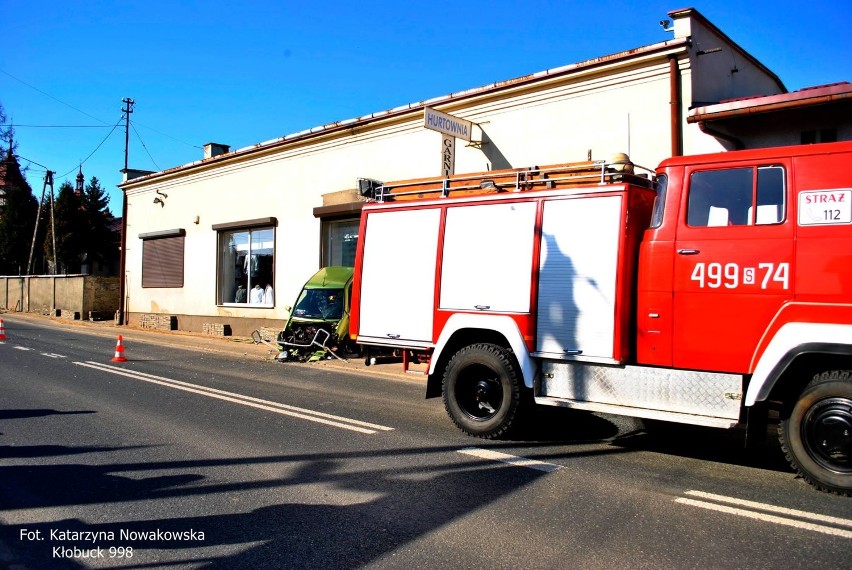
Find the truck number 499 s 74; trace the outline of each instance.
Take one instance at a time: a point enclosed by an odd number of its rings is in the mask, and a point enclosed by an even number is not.
[[[757,263],[756,266],[742,267],[736,263],[724,263],[714,262],[708,263],[700,262],[695,265],[691,275],[691,280],[697,282],[699,288],[722,288],[734,289],[742,285],[756,285],[765,290],[770,288],[774,284],[778,284],[782,290],[789,290],[789,263]]]

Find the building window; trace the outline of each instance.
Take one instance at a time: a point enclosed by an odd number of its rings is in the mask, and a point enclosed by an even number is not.
[[[779,166],[767,166],[756,168],[739,168],[694,172],[690,178],[690,189],[687,224],[694,227],[760,225],[781,223],[785,218],[785,182],[784,169]]]
[[[184,270],[185,230],[178,229],[159,232],[144,233],[139,236],[143,241],[142,260],[142,288],[182,288],[184,283]]]
[[[274,303],[274,268],[275,230],[274,226],[231,229],[235,224],[223,224],[212,227],[218,230],[218,304],[245,304],[255,306],[273,307]]]
[[[321,263],[323,267],[330,266],[337,266],[354,267],[356,249],[360,223],[359,219],[347,219],[349,220],[322,221],[322,238],[323,242]]]

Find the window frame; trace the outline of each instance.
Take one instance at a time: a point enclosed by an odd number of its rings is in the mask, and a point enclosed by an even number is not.
[[[320,255],[320,267],[335,266],[354,267],[358,241],[360,230],[360,217],[333,218],[320,220],[320,236],[321,240]],[[335,253],[332,241],[332,228],[343,223],[347,223],[354,224],[354,243],[351,250],[351,264],[339,263],[333,263]],[[343,247],[341,244],[336,247]],[[341,253],[341,261],[343,257]]]
[[[271,230],[272,255],[271,265],[268,277],[258,282],[262,288],[266,284],[271,285],[274,291],[276,287],[275,282],[276,251],[277,235],[277,219],[273,217],[216,224],[211,227],[216,233],[216,262],[215,297],[217,306],[232,307],[270,309],[275,307],[274,294],[272,303],[250,303],[250,292],[253,285],[251,271],[246,272],[246,302],[226,301],[223,256],[223,236],[241,233],[248,233],[248,247],[246,255],[247,258],[252,255],[253,238],[252,234]]]
[[[787,192],[788,180],[787,169],[784,164],[773,163],[769,164],[730,165],[722,168],[696,169],[688,174],[689,186],[685,204],[684,221],[686,227],[697,229],[729,227],[743,227],[781,225],[786,222],[788,214]],[[707,186],[703,196],[696,188],[704,175],[717,177],[727,174],[733,177],[736,170],[750,174],[738,182],[749,180],[750,188],[742,186],[726,193],[719,192],[719,185]],[[761,203],[760,199],[763,191],[767,188],[760,185],[761,172],[769,172],[776,169],[780,172],[780,188],[768,188],[768,191],[776,190],[780,192],[780,203]],[[726,223],[711,223],[710,217],[715,204],[738,206],[737,200],[741,201],[744,196],[749,200],[744,212],[741,208],[718,208],[724,211]],[[774,222],[759,222],[760,213],[759,206],[773,205],[779,207],[780,211]],[[742,219],[741,215],[745,212],[745,223],[731,221],[731,212],[739,212],[737,219]],[[703,219],[708,218],[706,223],[700,224],[695,223],[695,218]],[[705,205],[707,209],[706,213],[702,209]]]

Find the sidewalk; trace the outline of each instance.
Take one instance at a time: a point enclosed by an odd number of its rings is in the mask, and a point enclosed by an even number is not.
[[[290,367],[294,366],[327,367],[342,371],[359,374],[378,375],[425,383],[425,375],[413,373],[404,373],[400,362],[376,364],[368,367],[362,358],[348,360],[344,362],[333,358],[312,362],[280,362],[276,360],[277,352],[270,347],[260,343],[256,344],[250,337],[221,337],[183,331],[166,331],[140,328],[133,326],[116,326],[113,321],[94,321],[63,319],[31,313],[0,311],[0,319],[8,320],[6,327],[7,342],[14,342],[14,328],[10,329],[10,324],[18,319],[35,321],[61,327],[85,329],[86,333],[116,339],[119,334],[123,337],[124,346],[131,351],[133,342],[145,342],[178,347],[189,350],[223,353],[254,360],[267,360],[271,366]],[[423,366],[413,368],[422,370]]]

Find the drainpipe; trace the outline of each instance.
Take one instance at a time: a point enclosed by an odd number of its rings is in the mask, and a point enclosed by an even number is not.
[[[681,120],[680,76],[679,69],[678,60],[676,55],[669,55],[670,81],[670,103],[671,147],[671,156],[682,156],[682,140],[683,136]]]
[[[126,271],[127,215],[128,203],[126,191],[122,189],[123,198],[122,211],[122,218],[120,240],[119,297],[118,320],[118,325],[125,325],[125,297],[126,293],[125,289]]]

